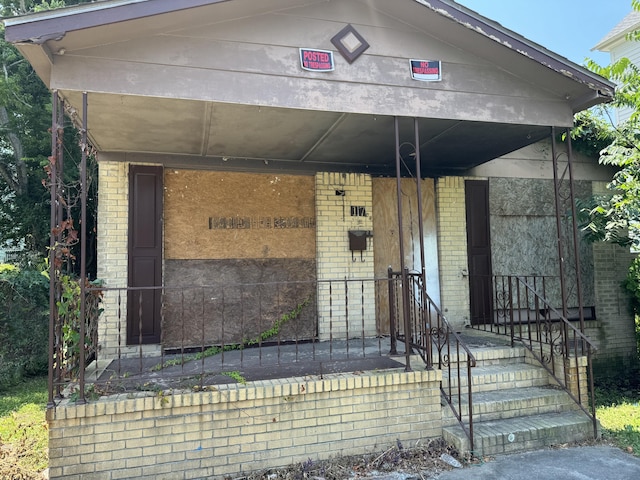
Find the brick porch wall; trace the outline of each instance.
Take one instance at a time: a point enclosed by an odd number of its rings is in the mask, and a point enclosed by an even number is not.
[[[420,440],[439,437],[442,433],[442,411],[439,389],[441,371],[421,371],[409,372],[400,369],[356,374],[337,374],[314,380],[298,378],[216,386],[211,391],[168,394],[141,393],[134,399],[124,394],[113,397],[105,397],[85,405],[63,404],[47,412],[49,425],[50,478],[72,480],[137,478],[156,479],[222,478],[265,468],[284,466],[294,462],[324,459],[337,454],[359,454],[383,449],[399,441],[408,445]]]

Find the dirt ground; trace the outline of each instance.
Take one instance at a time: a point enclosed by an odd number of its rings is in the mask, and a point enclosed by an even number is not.
[[[353,478],[371,478],[396,472],[399,479],[429,479],[442,472],[454,468],[440,458],[443,454],[451,456],[460,462],[463,461],[456,450],[441,439],[434,439],[413,447],[403,446],[400,442],[384,451],[367,454],[350,456],[337,456],[326,460],[316,461],[309,459],[304,462],[291,465],[285,468],[263,470],[242,476],[228,477],[232,480],[300,480],[304,479],[321,480],[341,480]]]
[[[412,447],[405,447],[400,442],[384,451],[368,454],[348,456],[338,456],[320,461],[309,460],[283,468],[258,471],[250,474],[231,477],[225,480],[335,480],[357,479],[382,480],[423,480],[432,479],[444,472],[456,468],[472,466],[494,461],[495,457],[473,458],[463,456],[453,447],[446,444],[441,437]],[[582,446],[613,445],[609,440],[602,439],[555,445],[547,448],[554,449],[563,449]],[[460,463],[455,468],[442,457],[447,456]]]

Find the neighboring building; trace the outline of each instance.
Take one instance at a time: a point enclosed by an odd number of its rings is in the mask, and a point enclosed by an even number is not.
[[[5,245],[4,246],[0,245],[0,263],[13,263],[18,260],[18,256],[23,249]]]
[[[301,304],[307,307],[277,335],[277,346],[387,338],[395,313],[417,307],[418,330],[428,343],[443,333],[430,321],[441,307],[454,330],[506,324],[507,309],[521,327],[527,315],[547,315],[548,323],[537,335],[549,338],[554,351],[570,352],[577,344],[553,344],[561,325],[576,325],[580,305],[585,310],[586,333],[597,343],[602,368],[629,360],[635,353],[634,327],[619,280],[631,257],[617,246],[577,243],[582,262],[576,266],[568,191],[584,198],[604,187],[612,171],[551,142],[555,129],[572,128],[574,113],[613,99],[614,85],[594,73],[449,0],[183,0],[115,0],[82,5],[6,20],[6,39],[18,47],[79,126],[86,119],[88,139],[98,152],[98,276],[104,283],[104,311],[98,320],[98,366],[118,364],[109,385],[129,381],[131,371],[120,371],[121,361],[143,370],[169,353],[201,352],[211,345],[247,345]],[[316,384],[278,364],[287,377],[223,395],[219,389],[182,396],[164,410],[164,399],[125,397],[48,411],[56,476],[96,473],[86,462],[102,462],[100,473],[122,468],[123,458],[150,478],[155,469],[189,468],[192,478],[239,473],[245,461],[255,465],[369,449],[390,438],[412,443],[443,432],[439,369],[373,377],[352,363],[350,377],[324,380],[322,367]],[[388,268],[398,273],[403,265],[414,272],[426,271],[426,289],[436,305],[430,305],[403,279],[404,308],[387,284]],[[546,304],[497,287],[508,276],[546,277]],[[554,179],[554,160],[573,159],[573,178]],[[74,441],[90,450],[79,464],[65,465],[75,459]],[[557,277],[561,270],[567,283],[564,296]],[[260,419],[245,412],[260,407]],[[559,322],[563,307],[570,322]]]
[[[632,11],[603,38],[593,49],[604,52],[609,52],[611,63],[616,62],[623,58],[628,58],[634,65],[640,65],[640,42],[627,40],[627,35],[640,28],[640,12],[636,11]],[[627,121],[633,111],[630,107],[616,108],[616,119],[618,123]]]
[[[8,257],[6,249],[2,247],[0,247],[0,263],[7,263],[8,259],[6,258]]]

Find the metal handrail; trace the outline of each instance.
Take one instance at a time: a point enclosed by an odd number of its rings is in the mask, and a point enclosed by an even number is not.
[[[517,341],[524,346],[587,416],[592,420],[595,438],[597,436],[597,424],[595,404],[592,355],[597,349],[593,342],[579,329],[570,322],[566,315],[550,304],[546,297],[546,277],[515,275],[493,276],[494,293],[493,316],[491,325],[473,325],[473,328],[510,336],[511,346]],[[578,360],[579,356],[586,357],[587,361],[588,390],[590,411],[583,405],[582,390],[582,382]],[[570,369],[572,357],[575,359],[575,394],[570,387],[566,359]],[[556,373],[556,356],[561,358],[564,372],[561,376]]]
[[[392,281],[389,282],[390,299],[390,319],[392,347],[396,346],[396,338],[409,339],[410,347],[418,349],[428,368],[432,368],[434,364],[433,359],[432,344],[437,348],[437,369],[447,369],[449,381],[446,389],[440,381],[441,394],[454,414],[456,419],[469,439],[471,452],[474,448],[473,413],[473,400],[471,368],[476,367],[476,359],[464,341],[451,326],[439,307],[427,293],[424,284],[422,273],[410,273],[406,269],[404,277],[408,279],[408,285],[401,285],[409,293],[406,298],[410,299],[410,304],[403,307],[409,309],[411,331],[408,336],[399,331],[396,320],[397,314],[400,307],[395,300],[398,296],[394,294]],[[463,395],[462,382],[463,376],[461,367],[462,359],[466,354],[466,375],[468,410],[467,426],[463,420],[462,409],[462,401]],[[390,280],[403,278],[402,273],[393,271],[389,267],[388,274]],[[457,389],[452,386],[452,379],[457,379]],[[452,343],[455,347],[452,353]]]
[[[522,284],[526,290],[534,295],[536,304],[542,303],[546,314],[544,318],[547,324],[552,324],[551,313],[556,316],[556,322],[561,322],[562,328],[558,329],[563,337],[561,342],[554,344],[552,326],[547,326],[546,335],[538,335],[535,339],[531,337],[530,328],[528,337],[529,345],[525,343],[527,339],[520,338],[516,339],[521,342],[562,387],[583,412],[589,416],[592,421],[594,432],[594,437],[597,437],[597,424],[595,402],[595,395],[592,360],[590,355],[598,349],[594,343],[578,329],[562,314],[555,308],[528,283],[522,277],[516,276],[518,284]],[[571,344],[575,353],[576,365],[577,396],[572,392],[568,381],[566,367],[564,371],[564,380],[559,379],[555,371],[555,362],[553,362],[553,354],[557,353],[566,359],[571,358]],[[587,357],[588,380],[590,411],[583,406],[581,395],[580,370],[577,363],[578,353],[578,343],[580,347],[580,354]],[[515,328],[512,314],[511,316],[511,327],[512,342],[515,338]],[[549,359],[545,358],[542,345],[549,345]],[[533,347],[533,343],[537,343],[541,346],[539,354]],[[570,342],[570,335],[574,336]],[[539,318],[536,324],[540,325]],[[543,339],[549,341],[543,343]],[[536,309],[538,313],[541,309]]]
[[[586,343],[594,352],[598,349],[593,342],[582,332],[578,329],[563,315],[554,307],[542,296],[528,283],[521,276],[517,276],[518,281],[521,283],[541,301],[545,306],[548,311],[553,313],[557,315],[559,320],[563,321],[567,328],[571,330],[574,334],[578,336],[582,342]]]

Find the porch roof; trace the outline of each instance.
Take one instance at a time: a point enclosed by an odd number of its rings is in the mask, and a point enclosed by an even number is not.
[[[401,122],[400,144],[414,143],[412,117],[419,118],[423,171],[429,175],[462,171],[537,141],[549,135],[549,126],[572,126],[572,113],[612,99],[614,84],[450,0],[334,0],[261,0],[109,0],[5,20],[7,41],[15,43],[50,89],[58,89],[68,103],[70,113],[81,112],[81,91],[89,92],[89,136],[103,159],[161,162],[168,166],[258,171],[359,171],[385,175],[395,173],[394,116],[405,117]],[[328,40],[350,22],[372,46],[352,65],[343,60]],[[298,47],[332,50],[336,56],[334,73],[304,72],[299,66]],[[408,59],[443,60],[442,82],[418,82],[410,78]]]

